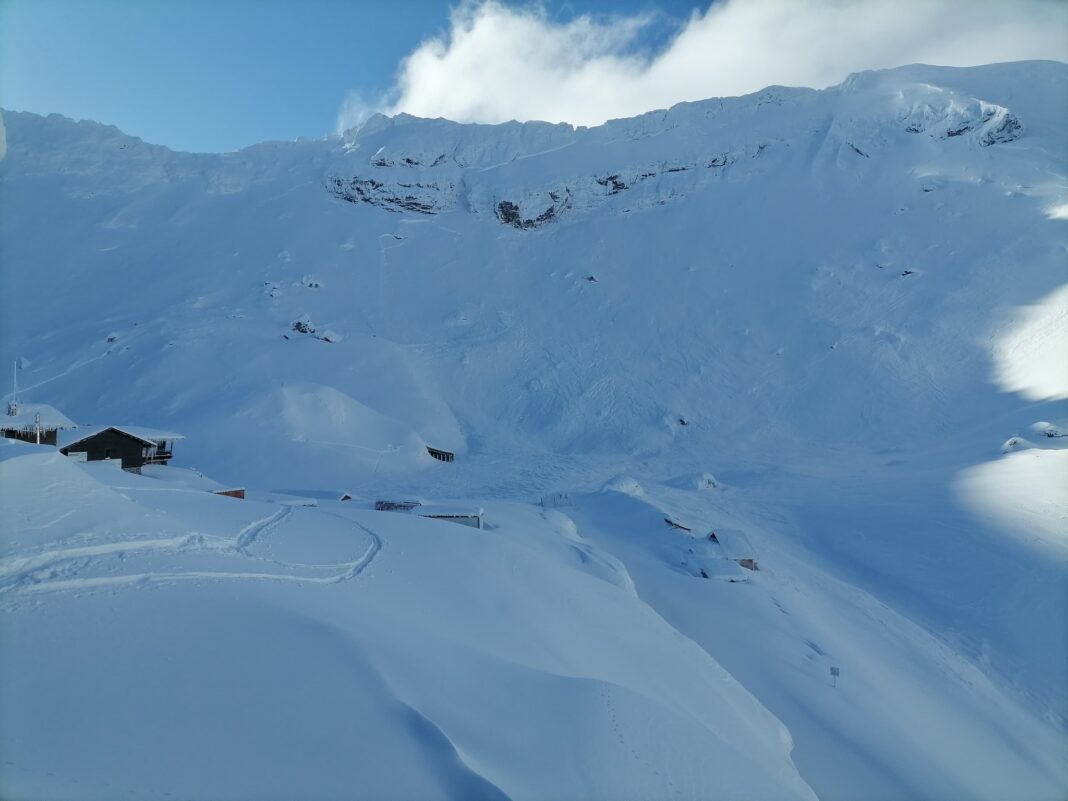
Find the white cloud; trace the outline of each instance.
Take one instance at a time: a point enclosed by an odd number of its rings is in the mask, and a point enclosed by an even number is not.
[[[396,84],[388,94],[395,100],[371,105],[385,112],[483,122],[537,119],[591,125],[683,101],[742,94],[774,84],[821,87],[836,83],[852,72],[919,62],[963,66],[1036,58],[1068,61],[1068,4],[1055,0],[722,0],[693,16],[664,48],[651,56],[637,54],[651,17],[576,18],[566,22],[554,22],[540,6],[508,6],[496,0],[466,2],[453,12],[449,33],[422,42],[400,65]],[[339,128],[358,123],[368,104],[355,104],[339,113]]]
[[[338,113],[338,126],[339,132],[348,128],[361,125],[372,114],[385,108],[385,102],[381,100],[377,101],[369,101],[362,93],[351,90],[344,100]]]

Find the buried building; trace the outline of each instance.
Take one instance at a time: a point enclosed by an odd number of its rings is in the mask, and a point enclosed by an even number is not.
[[[477,507],[471,507],[447,505],[424,505],[421,501],[413,500],[377,500],[374,505],[375,511],[386,511],[407,513],[426,518],[452,522],[479,529],[484,528],[484,509]]]
[[[23,403],[13,400],[8,405],[7,412],[0,422],[0,436],[37,444],[56,445],[59,432],[75,428],[76,424],[52,406],[46,404],[30,403]]]
[[[748,537],[744,532],[739,530],[718,528],[710,533],[707,538],[711,543],[718,545],[724,557],[736,563],[741,567],[751,571],[759,570],[755,551]]]

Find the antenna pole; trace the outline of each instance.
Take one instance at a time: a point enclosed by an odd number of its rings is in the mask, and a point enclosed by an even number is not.
[[[10,416],[17,416],[19,404],[18,400],[17,379],[18,361],[16,360],[13,364],[13,391],[8,404],[7,413]]]

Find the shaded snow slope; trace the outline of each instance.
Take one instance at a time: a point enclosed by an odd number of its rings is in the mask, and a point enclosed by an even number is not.
[[[8,151],[0,164],[0,364],[20,359],[24,400],[52,404],[78,423],[144,425],[182,432],[174,465],[201,469],[222,484],[332,498],[350,490],[364,504],[379,498],[461,501],[525,521],[518,538],[586,543],[578,551],[550,549],[540,587],[556,587],[560,560],[577,559],[622,597],[634,581],[628,616],[655,613],[710,656],[695,673],[726,671],[791,731],[801,777],[823,798],[1000,796],[1057,797],[1068,782],[1055,754],[1068,748],[1068,563],[1064,558],[1063,366],[1068,140],[1068,64],[1033,62],[963,69],[916,66],[857,75],[826,91],[773,87],[751,96],[691,103],[590,129],[536,123],[483,126],[380,116],[336,139],[263,144],[222,156],[173,153],[95,123],[4,112]],[[393,720],[395,698],[421,710],[457,749],[457,763],[432,735],[396,739],[395,754],[427,754],[422,787],[536,798],[540,786],[502,751],[475,761],[429,707],[441,700],[430,682],[420,706],[391,682],[407,668],[368,657],[380,632],[350,644],[353,624],[326,599],[355,587],[305,581],[337,574],[311,571],[300,581],[242,582],[234,619],[262,625],[261,602],[331,627],[310,649],[343,649],[391,689],[374,713]],[[243,525],[227,498],[185,521],[187,495],[155,491],[143,525],[99,499],[90,466],[58,496],[42,471],[62,468],[22,461],[37,508],[65,512],[88,546],[137,533],[175,545],[142,572],[167,577],[188,536],[236,537]],[[442,553],[416,548],[396,575],[427,570],[437,560],[480,560],[493,587],[513,564],[491,537],[450,528]],[[658,516],[682,522],[696,538],[718,527],[756,548],[759,575],[724,560],[689,554]],[[32,652],[32,614],[57,622],[70,602],[67,589],[8,612]],[[136,615],[123,599],[156,597],[162,613],[191,594],[149,581],[116,594],[116,614]],[[4,559],[29,559],[35,532],[56,525],[28,510],[16,538],[4,537]],[[587,691],[551,681],[546,709],[589,709]],[[234,554],[196,546],[201,572],[227,572]],[[548,601],[532,589],[501,611],[503,621]],[[634,708],[674,704],[632,683]],[[645,489],[639,500],[594,492],[616,475],[615,490]],[[561,507],[542,518],[525,506],[546,494]],[[402,644],[382,635],[398,655],[434,634],[428,627]],[[844,674],[837,696],[825,693],[831,658]],[[297,509],[315,531],[337,519]],[[458,454],[452,465],[430,459],[426,445]],[[636,671],[649,683],[666,668],[646,661]],[[586,653],[573,642],[553,645],[565,659]],[[633,749],[655,777],[649,742]],[[768,764],[790,764],[772,748]],[[462,685],[459,667],[444,688]]]
[[[675,489],[647,489],[640,498],[611,491],[577,499],[572,514],[580,534],[598,547],[610,548],[630,570],[638,593],[682,633],[694,639],[747,686],[789,727],[796,744],[793,761],[821,798],[849,799],[1054,798],[1066,780],[1063,733],[1021,710],[1012,697],[967,660],[887,606],[839,580],[832,571],[797,559],[762,530],[761,522],[735,516],[729,502],[697,506]],[[723,581],[722,559],[740,546],[728,544],[732,524],[748,532],[744,554],[757,557],[758,571],[738,570]],[[704,527],[697,536],[664,528],[664,512],[681,521],[717,520],[719,546],[709,541]],[[841,669],[837,687],[833,687],[829,667]],[[693,579],[702,572],[713,580]]]

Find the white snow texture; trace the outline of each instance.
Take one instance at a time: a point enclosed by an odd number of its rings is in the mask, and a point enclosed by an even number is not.
[[[221,156],[174,153],[97,123],[5,111],[6,152],[0,161],[0,364],[17,363],[21,401],[51,405],[80,425],[146,426],[181,433],[172,464],[132,474],[102,462],[73,462],[50,447],[0,439],[0,798],[9,799],[829,799],[1059,799],[1068,791],[1068,471],[1067,354],[1068,64],[1025,62],[961,69],[918,66],[858,74],[825,91],[772,87],[749,96],[690,103],[589,129],[543,123],[480,125],[380,115],[337,138],[264,144]],[[373,508],[377,499],[484,512],[484,529]],[[430,457],[427,446],[455,453],[449,464]],[[211,493],[246,487],[245,501]]]

